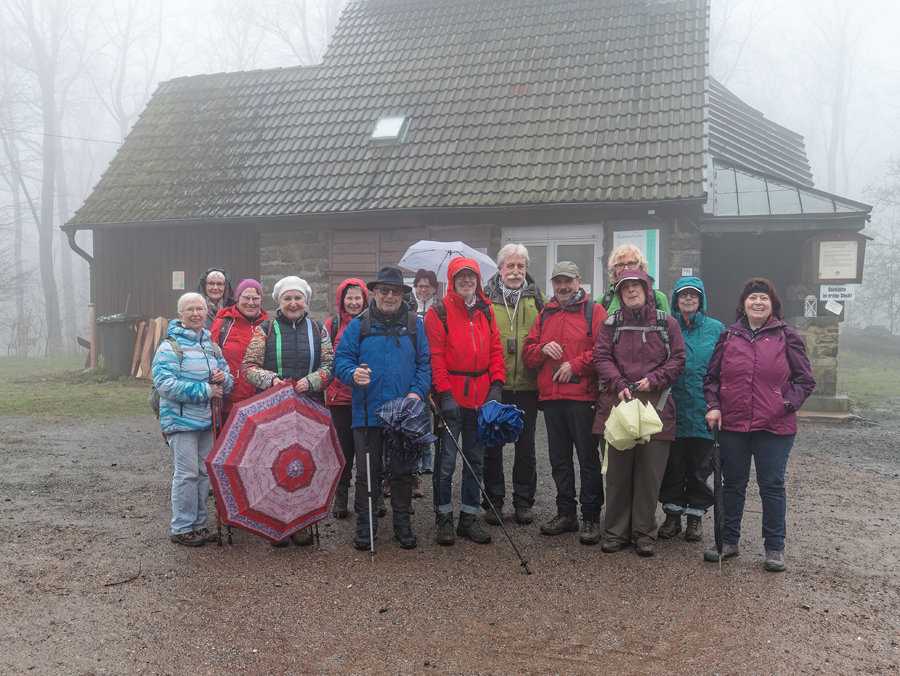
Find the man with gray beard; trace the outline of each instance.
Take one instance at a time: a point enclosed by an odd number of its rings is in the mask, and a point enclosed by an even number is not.
[[[523,525],[532,523],[536,485],[535,430],[538,407],[537,370],[525,366],[522,360],[522,347],[546,300],[534,280],[527,272],[530,259],[527,249],[521,244],[508,244],[499,251],[496,261],[499,272],[487,281],[483,289],[492,306],[498,327],[506,365],[506,382],[503,388],[501,403],[514,405],[524,412],[523,429],[516,442],[512,474],[512,500],[516,522]],[[485,490],[498,513],[502,512],[506,496],[503,460],[503,446],[486,448],[484,459],[484,482]],[[484,522],[499,526],[499,521],[485,500],[482,505],[485,511]]]

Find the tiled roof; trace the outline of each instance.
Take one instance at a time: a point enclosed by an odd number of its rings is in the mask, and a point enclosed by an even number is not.
[[[780,177],[802,186],[813,187],[814,183],[802,136],[765,118],[763,114],[745,103],[717,81],[710,77],[709,134],[709,150],[714,159],[774,177]]]
[[[685,199],[704,197],[708,31],[708,0],[355,0],[348,5],[321,66],[182,78],[161,85],[90,197],[70,224],[204,218],[252,217],[378,210]],[[377,147],[368,141],[377,118],[391,113],[411,116],[404,143]]]

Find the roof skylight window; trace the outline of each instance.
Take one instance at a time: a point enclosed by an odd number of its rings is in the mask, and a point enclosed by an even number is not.
[[[379,118],[375,125],[370,137],[370,141],[376,144],[397,144],[402,142],[405,136],[409,122],[410,117],[399,115],[393,116],[384,116]]]

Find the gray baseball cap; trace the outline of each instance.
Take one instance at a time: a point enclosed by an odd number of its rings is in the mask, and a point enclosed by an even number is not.
[[[581,276],[576,264],[570,261],[559,261],[554,267],[550,277],[551,279],[559,275],[562,275],[573,279],[578,278]]]

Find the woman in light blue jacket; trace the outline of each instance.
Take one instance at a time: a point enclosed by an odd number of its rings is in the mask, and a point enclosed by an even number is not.
[[[174,459],[175,466],[172,487],[172,503],[171,540],[175,543],[192,547],[201,546],[217,536],[205,526],[207,517],[206,503],[210,481],[204,462],[213,445],[213,422],[212,407],[230,394],[233,387],[233,378],[219,349],[211,340],[209,331],[204,328],[207,312],[205,299],[199,293],[187,293],[180,298],[177,305],[179,319],[171,321],[167,330],[167,337],[159,346],[153,360],[152,371],[153,381],[160,397],[160,422]]]

